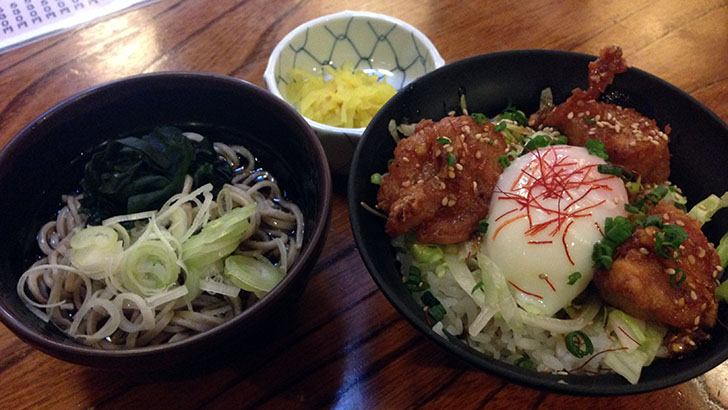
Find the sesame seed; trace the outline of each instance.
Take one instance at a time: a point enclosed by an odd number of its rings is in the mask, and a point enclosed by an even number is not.
[[[444,196],[441,201],[442,206],[446,206],[448,204],[448,200],[447,196]]]
[[[678,301],[678,305],[682,307],[683,306],[685,305],[685,299],[681,297]]]
[[[598,121],[602,118],[601,117],[600,115],[596,115],[594,119],[597,121]]]
[[[700,324],[700,316],[698,316],[695,318],[694,325],[696,326]]]
[[[448,116],[453,117],[454,117],[456,113],[455,113],[454,109],[453,111],[448,112]]]
[[[440,149],[437,149],[435,152],[435,156],[440,156],[442,152]]]
[[[691,345],[692,346],[696,346],[696,344],[691,338],[687,337],[686,339],[687,343]]]
[[[401,186],[406,188],[410,186],[411,186],[411,182],[408,180],[401,182]]]
[[[703,303],[701,306],[701,311],[702,311],[706,310],[707,306],[707,303]]]
[[[696,260],[694,256],[693,255],[689,255],[688,258],[689,263],[691,264],[695,264]]]
[[[685,226],[685,223],[681,220],[677,220],[675,223],[680,226]]]
[[[697,300],[697,295],[695,291],[691,289],[690,296],[692,300]]]
[[[568,119],[573,119],[574,115],[574,113],[573,112],[569,112],[567,116]]]
[[[618,105],[617,107],[616,105],[616,107],[618,111],[622,111],[623,108],[622,107]]]
[[[590,115],[590,111],[588,109],[585,113],[585,115],[589,116]]]
[[[465,133],[470,133],[471,129],[468,125],[466,125],[462,127],[462,131]]]
[[[653,139],[649,141],[651,142],[651,143],[655,145],[659,145],[659,142]]]
[[[723,271],[723,267],[720,265],[716,265],[715,268],[717,271],[721,272]]]
[[[618,133],[619,133],[621,129],[620,125],[616,125],[615,127],[615,131]]]
[[[424,182],[424,180],[423,179],[419,179],[417,182],[417,184],[423,184]]]
[[[476,159],[481,159],[482,156],[481,151],[476,151],[475,155]]]
[[[619,204],[620,203],[620,199],[617,197],[613,197],[612,199],[615,204]]]
[[[452,146],[448,146],[446,150],[448,153],[452,153],[454,149]]]
[[[663,271],[666,273],[670,275],[674,275],[676,272],[677,271],[673,268],[667,268]]]
[[[640,249],[639,247],[639,252],[644,255],[648,255],[649,253],[649,252],[646,248],[642,247]]]
[[[450,179],[454,179],[455,177],[455,173],[454,171],[450,171],[448,172],[448,176]]]
[[[716,270],[714,270],[712,274],[713,279],[714,278],[717,278],[718,274],[718,271]]]
[[[463,170],[463,168],[462,164],[458,163],[455,164],[455,168],[456,168],[461,171]]]
[[[700,247],[698,247],[698,256],[699,258],[703,258],[706,254],[706,252],[704,248]]]
[[[454,199],[450,199],[447,204],[448,207],[452,207],[456,204],[456,200]]]
[[[670,220],[670,215],[668,213],[664,213],[663,215],[663,219],[667,221]]]
[[[629,144],[629,146],[632,147],[636,146],[636,141],[632,140],[634,141],[630,141]]]
[[[402,161],[406,163],[409,163],[409,158],[405,156],[403,158],[402,156]]]
[[[596,125],[601,128],[603,128],[605,123],[601,122],[596,122]]]

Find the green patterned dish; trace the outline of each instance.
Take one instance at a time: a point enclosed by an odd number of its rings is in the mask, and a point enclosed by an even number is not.
[[[291,80],[291,72],[294,67],[321,76],[326,65],[337,68],[349,61],[355,68],[370,74],[386,78],[388,84],[399,90],[415,79],[443,65],[444,61],[430,40],[416,28],[400,20],[380,14],[365,12],[344,11],[339,13],[320,17],[305,23],[293,30],[280,41],[271,54],[264,76],[267,86],[271,92],[284,99],[286,88]],[[305,118],[321,139],[332,171],[341,174],[348,174],[349,166],[353,152],[365,128],[343,128],[330,126]]]

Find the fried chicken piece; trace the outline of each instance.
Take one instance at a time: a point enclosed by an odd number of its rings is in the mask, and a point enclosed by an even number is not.
[[[633,109],[595,101],[613,80],[615,74],[627,71],[627,65],[623,58],[621,49],[614,45],[601,50],[599,58],[589,64],[589,88],[585,91],[578,88],[572,91],[572,96],[562,104],[555,107],[547,107],[532,115],[528,123],[533,127],[544,126],[558,128],[569,140],[569,144],[583,146],[589,138],[604,142],[611,163],[621,166],[634,172],[646,183],[661,183],[668,179],[670,172],[670,153],[668,147],[670,127],[666,126],[664,132],[659,128],[654,120],[647,118]]]
[[[480,125],[469,116],[445,117],[438,122],[424,120],[417,124],[414,135],[400,140],[394,152],[395,160],[390,164],[388,174],[382,176],[378,197],[378,208],[389,214],[385,229],[390,236],[397,236],[409,232],[417,231],[418,242],[446,244],[465,241],[477,230],[479,221],[487,216],[492,191],[502,170],[497,158],[504,153],[506,146],[503,134],[493,130],[493,124],[487,121]]]
[[[603,299],[612,305],[638,318],[657,321],[672,327],[672,337],[668,337],[668,350],[673,354],[683,354],[692,349],[702,339],[708,337],[704,330],[712,328],[716,324],[718,305],[714,295],[716,278],[720,269],[720,258],[701,230],[701,224],[670,204],[661,202],[648,213],[662,216],[663,224],[683,226],[688,237],[680,247],[678,260],[665,259],[655,251],[655,235],[660,229],[654,226],[643,228],[638,226],[632,238],[618,248],[611,270],[596,270],[593,280]],[[684,282],[679,284],[683,271],[685,276]]]

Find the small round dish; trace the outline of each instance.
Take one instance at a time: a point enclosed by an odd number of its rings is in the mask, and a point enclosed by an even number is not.
[[[299,114],[288,105],[265,90],[242,80],[215,74],[187,72],[169,72],[135,76],[102,85],[69,98],[39,116],[16,135],[0,152],[0,234],[6,240],[0,251],[0,321],[19,337],[45,353],[70,362],[106,369],[128,372],[149,372],[201,361],[211,357],[213,352],[229,349],[224,343],[236,340],[253,341],[264,333],[257,330],[293,304],[304,288],[309,274],[322,249],[328,228],[331,204],[331,178],[322,147],[317,137]],[[35,239],[39,228],[54,215],[59,207],[61,195],[76,192],[89,151],[110,138],[142,135],[161,125],[167,125],[202,134],[216,141],[245,145],[276,178],[288,197],[299,205],[304,216],[304,238],[301,253],[282,281],[260,301],[223,324],[175,343],[122,350],[104,350],[87,346],[72,339],[54,326],[43,322],[27,309],[16,290],[19,276],[37,259],[40,252]]]
[[[284,99],[286,85],[291,81],[291,70],[295,68],[319,75],[327,64],[337,68],[349,61],[355,70],[362,70],[367,73],[386,77],[388,83],[398,91],[417,78],[443,65],[444,61],[431,41],[417,29],[409,24],[393,17],[369,12],[344,11],[339,13],[323,16],[304,23],[286,35],[276,46],[270,56],[264,77],[268,89],[274,94]],[[341,174],[347,174],[353,152],[365,128],[345,128],[330,126],[305,118],[319,136],[326,152],[332,171]]]
[[[459,91],[465,93],[468,110],[492,116],[502,111],[510,102],[526,113],[537,111],[541,90],[551,87],[555,103],[563,102],[575,87],[587,87],[587,64],[597,57],[577,53],[543,50],[519,50],[476,56],[449,64],[417,80],[390,100],[378,113],[367,128],[354,155],[348,186],[348,198],[352,230],[361,256],[371,275],[389,301],[412,325],[442,348],[479,369],[519,384],[558,393],[595,396],[636,394],[672,386],[703,374],[728,358],[728,330],[717,324],[711,332],[712,339],[691,355],[680,360],[658,360],[644,369],[638,384],[631,384],[615,373],[590,376],[544,374],[521,368],[486,356],[459,341],[445,339],[434,332],[428,324],[423,311],[403,284],[394,248],[384,230],[384,221],[363,208],[360,203],[376,205],[378,186],[370,183],[371,174],[386,172],[388,159],[392,158],[395,143],[386,126],[392,118],[399,123],[415,123],[421,119],[440,119],[453,109],[460,113]],[[647,117],[654,118],[660,127],[671,126],[671,181],[682,188],[691,206],[711,194],[725,192],[728,170],[723,165],[728,157],[728,127],[722,120],[692,97],[667,82],[636,68],[616,76],[606,95],[610,102],[635,109]],[[704,230],[710,241],[717,242],[728,229],[728,215],[719,212]],[[718,315],[723,323],[728,321],[726,306],[722,304]]]

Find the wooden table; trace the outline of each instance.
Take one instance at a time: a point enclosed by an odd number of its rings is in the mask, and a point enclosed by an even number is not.
[[[728,121],[728,0],[672,1],[641,0],[524,2],[499,0],[475,2],[404,0],[400,1],[362,0],[343,2],[332,0],[284,1],[258,0],[168,0],[152,4],[0,55],[0,147],[36,116],[67,97],[98,84],[138,73],[171,70],[207,71],[235,76],[263,86],[262,75],[272,48],[289,31],[306,20],[345,9],[379,12],[397,17],[417,26],[436,44],[447,63],[480,53],[511,49],[540,48],[569,50],[595,54],[605,44],[620,43],[629,62],[685,90]],[[32,349],[0,325],[0,409],[33,408],[250,408],[437,408],[548,409],[686,409],[709,408],[704,393],[706,383],[716,389],[728,386],[723,366],[704,377],[669,389],[630,397],[604,398],[569,397],[524,388],[482,373],[451,357],[418,333],[391,307],[370,278],[356,250],[350,231],[343,179],[336,184],[331,227],[328,240],[303,297],[278,340],[260,350],[190,376],[146,381],[65,363]]]

